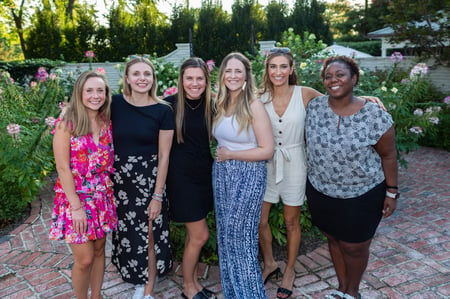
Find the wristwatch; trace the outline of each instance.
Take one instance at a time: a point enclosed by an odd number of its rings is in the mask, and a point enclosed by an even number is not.
[[[401,193],[396,192],[398,193],[392,193],[388,191],[386,191],[386,197],[393,198],[391,199],[397,200],[399,198],[400,194]]]

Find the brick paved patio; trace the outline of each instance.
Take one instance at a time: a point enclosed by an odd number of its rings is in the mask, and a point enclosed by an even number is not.
[[[361,285],[362,298],[450,298],[450,152],[427,148],[421,148],[407,156],[409,167],[400,171],[400,191],[402,195],[395,214],[382,222],[372,243],[369,264]],[[68,246],[61,242],[49,242],[48,235],[53,195],[53,181],[44,190],[40,199],[33,202],[31,215],[25,223],[0,240],[0,298],[74,298],[70,281],[70,270],[72,259]],[[309,253],[298,257],[296,267],[296,276],[293,298],[324,298],[337,284],[327,247],[323,245]],[[123,282],[109,259],[111,247],[108,241],[107,250],[107,262],[103,292],[104,298],[131,298],[133,291],[132,285]],[[182,279],[177,273],[175,264],[173,274],[160,280],[157,285],[157,298],[179,298],[182,290]],[[218,267],[201,264],[202,284],[217,292],[221,291]],[[266,286],[269,298],[275,298],[279,281],[271,281]],[[280,266],[284,268],[284,261],[279,261]]]

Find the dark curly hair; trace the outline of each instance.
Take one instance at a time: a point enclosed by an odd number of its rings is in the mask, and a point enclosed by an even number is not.
[[[351,58],[346,56],[338,55],[339,56],[334,56],[328,57],[324,60],[323,65],[321,72],[321,77],[323,81],[325,78],[325,73],[329,65],[336,62],[341,63],[347,66],[350,71],[351,77],[356,76],[356,81],[355,85],[357,85],[359,81],[360,74],[359,71],[359,67],[355,60]]]

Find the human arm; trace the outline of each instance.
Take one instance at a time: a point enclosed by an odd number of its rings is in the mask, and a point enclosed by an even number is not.
[[[388,111],[387,110],[384,105],[378,97],[370,96],[360,96],[360,98],[364,99],[364,100],[378,104],[378,106],[384,110],[384,111]]]
[[[53,141],[53,148],[57,173],[62,187],[69,202],[70,208],[72,215],[72,222],[74,230],[78,233],[86,232],[87,226],[87,219],[85,211],[76,192],[75,183],[70,164],[70,157],[71,153],[70,142],[71,135],[69,130],[66,128],[65,123],[62,121],[56,126]]]
[[[156,196],[152,194],[152,199],[150,202],[148,210],[149,220],[151,221],[157,218],[161,210],[162,204],[158,195],[162,196],[163,193],[168,170],[170,150],[171,148],[174,131],[172,130],[160,130],[158,140],[158,168],[154,190],[154,194],[158,194]]]
[[[274,148],[274,141],[270,119],[265,108],[263,103],[259,100],[253,100],[250,107],[253,116],[252,123],[253,130],[257,141],[257,147],[246,150],[232,151],[224,147],[217,147],[216,152],[216,158],[218,162],[233,159],[233,160],[252,161],[268,160],[273,156]]]
[[[398,170],[397,157],[395,143],[395,131],[392,125],[381,137],[374,147],[377,152],[380,156],[383,170],[387,186],[397,186],[398,180]],[[386,196],[384,201],[383,214],[385,218],[391,215],[395,211],[397,203],[396,200]],[[398,190],[388,188],[387,191],[394,193],[398,193]]]
[[[302,96],[305,109],[306,108],[308,104],[312,99],[323,95],[323,94],[312,88],[302,86]]]

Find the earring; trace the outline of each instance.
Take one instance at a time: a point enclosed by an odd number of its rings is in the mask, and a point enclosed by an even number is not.
[[[245,91],[246,86],[247,82],[245,80],[242,87],[242,91]]]

